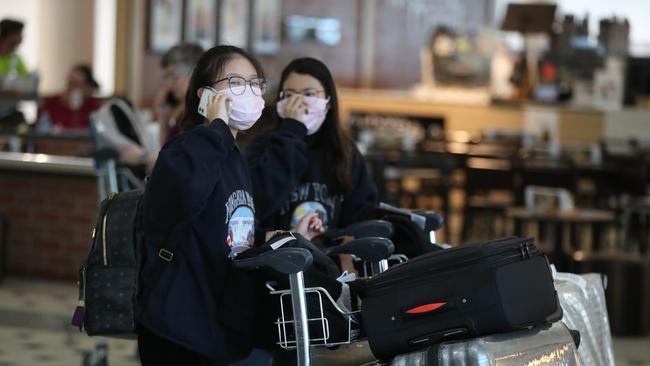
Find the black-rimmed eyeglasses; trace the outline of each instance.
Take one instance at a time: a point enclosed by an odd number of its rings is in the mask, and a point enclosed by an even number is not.
[[[323,95],[325,95],[325,91],[316,89],[308,88],[309,89],[304,89],[300,91],[298,91],[291,89],[282,90],[279,95],[279,99],[282,99],[289,98],[294,95],[301,95],[307,97],[317,97]]]
[[[261,78],[255,78],[248,81],[242,77],[236,76],[229,77],[218,80],[211,84],[213,88],[217,84],[223,81],[228,81],[228,85],[231,92],[235,95],[240,95],[244,94],[246,89],[246,85],[250,86],[252,92],[256,95],[260,96],[264,94],[266,90],[267,83],[265,79]]]

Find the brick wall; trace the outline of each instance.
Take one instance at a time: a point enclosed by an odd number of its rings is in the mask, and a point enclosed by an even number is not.
[[[79,266],[87,253],[92,229],[99,206],[96,179],[92,177],[50,175],[46,174],[13,173],[2,171],[0,175],[0,209],[6,216],[8,227],[6,247],[8,273],[15,274],[64,279],[76,279]]]

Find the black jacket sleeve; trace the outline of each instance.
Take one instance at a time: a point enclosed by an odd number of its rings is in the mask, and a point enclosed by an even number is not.
[[[253,186],[253,194],[255,201],[257,218],[262,226],[266,226],[271,216],[277,211],[299,184],[308,166],[307,145],[304,139],[307,131],[305,126],[301,122],[291,119],[283,119],[279,128],[271,132],[257,137],[248,144],[246,150],[246,157],[250,170]],[[270,229],[268,226],[262,229]]]
[[[214,189],[219,177],[221,164],[232,149],[235,141],[231,132],[226,124],[222,120],[217,120],[208,126],[198,126],[180,135],[160,152],[146,189],[144,218],[147,225],[153,225],[160,228],[168,228],[176,224],[187,220],[196,213],[200,212]]]
[[[353,152],[352,190],[344,196],[341,207],[340,226],[344,227],[357,222],[375,218],[375,213],[378,202],[378,194],[377,189],[372,179],[368,174],[364,158],[354,145]]]

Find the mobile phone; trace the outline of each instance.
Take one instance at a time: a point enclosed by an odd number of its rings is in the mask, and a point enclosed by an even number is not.
[[[198,109],[198,113],[205,117],[206,118],[208,118],[207,114],[207,110],[209,98],[211,95],[215,95],[217,94],[215,90],[211,88],[205,87],[203,91],[199,104]]]

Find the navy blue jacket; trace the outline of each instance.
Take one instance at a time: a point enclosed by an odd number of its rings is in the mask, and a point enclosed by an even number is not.
[[[322,151],[317,145],[309,143],[304,124],[292,119],[284,119],[276,130],[257,136],[246,147],[246,158],[249,165],[253,183],[253,191],[257,208],[256,217],[261,228],[265,230],[282,229],[287,230],[294,226],[303,215],[309,212],[318,212],[327,229],[343,227],[361,220],[373,218],[378,199],[376,187],[367,172],[363,158],[354,145],[353,152],[353,164],[351,173],[352,189],[344,195],[332,194],[327,185],[327,174],[334,174],[324,167]]]
[[[177,136],[161,150],[145,193],[142,215],[145,238],[145,249],[138,303],[140,324],[155,334],[203,355],[220,364],[226,364],[247,354],[252,323],[250,316],[255,300],[246,276],[232,268],[230,257],[231,249],[253,244],[254,207],[251,195],[250,177],[243,157],[227,125],[219,119],[207,126],[198,126]],[[169,263],[158,256],[161,247],[169,248],[174,255]]]

